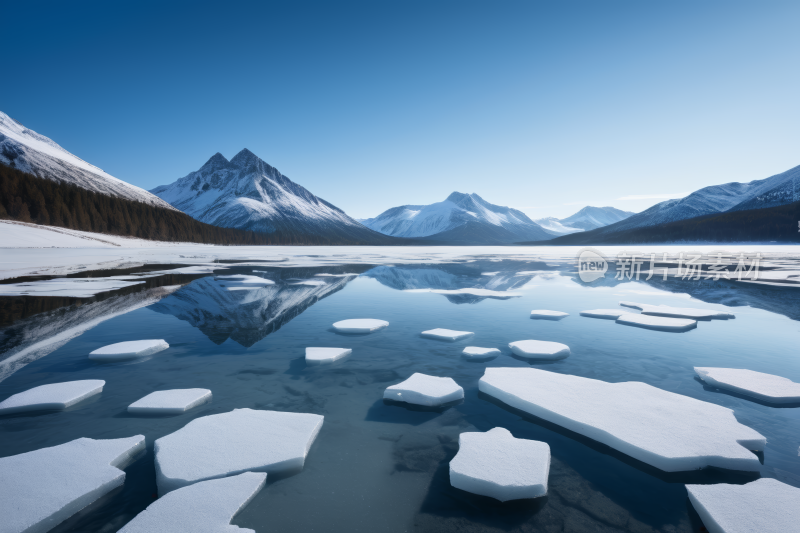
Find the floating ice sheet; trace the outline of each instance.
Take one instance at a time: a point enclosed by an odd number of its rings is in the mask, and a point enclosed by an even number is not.
[[[704,367],[695,367],[695,372],[707,384],[756,398],[763,401],[773,403],[800,403],[800,384],[783,377],[744,369],[739,369]]]
[[[318,364],[331,363],[352,354],[352,349],[346,348],[333,348],[311,347],[307,347],[305,353],[305,359],[307,364]]]
[[[564,344],[555,342],[535,340],[522,340],[509,343],[509,347],[515,355],[528,359],[557,360],[567,358],[570,354],[570,350],[568,346]]]
[[[99,440],[82,438],[60,445],[0,459],[0,533],[41,533],[46,532],[109,492],[124,483],[125,474],[122,470],[136,454],[145,448],[144,436],[138,435],[130,438]]]
[[[459,451],[450,463],[450,481],[452,486],[472,493],[491,497],[504,502],[511,500],[540,497],[547,494],[547,490],[551,456],[549,445],[544,442],[514,438],[508,430],[498,427],[485,433],[475,432],[461,433],[459,437]]]
[[[246,472],[235,476],[201,482],[173,491],[157,500],[140,513],[130,522],[120,530],[120,533],[154,533],[158,532],[179,533],[254,533],[254,530],[241,528],[230,525],[230,521],[260,492],[265,485],[267,473]]]
[[[459,331],[440,328],[424,331],[420,334],[424,337],[440,340],[455,341],[466,338],[474,334],[473,332]]]
[[[147,340],[127,341],[105,346],[95,350],[89,354],[89,359],[102,362],[121,361],[139,358],[148,356],[169,348],[169,345],[162,339],[151,339]]]
[[[602,381],[530,368],[487,368],[479,383],[479,390],[511,406],[607,445],[638,460],[668,472],[695,470],[710,466],[736,470],[759,471],[761,466],[757,456],[748,450],[763,450],[767,440],[756,431],[739,423],[730,409],[666,391],[638,382],[609,383]]]
[[[333,327],[338,333],[361,334],[370,333],[387,327],[390,324],[386,321],[374,319],[349,319],[334,323]]]
[[[244,409],[236,409],[231,412],[197,418],[179,430],[155,441],[156,478],[160,495],[200,481],[230,476],[248,471],[275,473],[302,469],[305,458],[323,423],[323,415]]]
[[[384,399],[425,406],[437,406],[464,398],[464,391],[455,381],[448,377],[436,377],[415,372],[411,377],[400,383],[387,388],[384,393]]]
[[[689,499],[706,527],[711,533],[782,533],[800,531],[800,489],[771,478],[763,478],[743,485],[722,484],[704,485],[686,485]]]
[[[464,348],[462,354],[465,358],[478,360],[489,359],[497,356],[501,353],[499,349],[493,348],[488,348],[469,346]]]
[[[619,316],[616,321],[617,323],[649,329],[661,331],[666,331],[681,332],[696,328],[696,321],[692,319],[674,318],[630,313]]]
[[[181,414],[195,407],[211,400],[212,394],[210,390],[201,388],[195,388],[191,389],[178,389],[158,391],[153,392],[135,402],[128,407],[127,412],[134,414]]]
[[[558,320],[560,320],[570,315],[564,312],[549,310],[532,310],[530,316],[531,319]]]
[[[681,308],[662,305],[654,305],[638,303],[626,301],[621,301],[619,305],[642,310],[642,314],[648,315],[678,318],[701,319],[724,319],[733,318],[736,316],[730,313],[707,309],[685,308]]]
[[[611,319],[615,320],[623,315],[630,314],[627,310],[613,309],[595,309],[593,310],[580,311],[580,316],[595,318],[606,319]]]
[[[31,411],[48,410],[59,410],[64,409],[101,392],[105,384],[104,380],[81,380],[42,385],[14,395],[0,403],[0,415]]]

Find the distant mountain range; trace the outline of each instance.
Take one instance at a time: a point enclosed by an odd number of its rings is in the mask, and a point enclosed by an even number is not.
[[[125,182],[108,174],[99,168],[90,164],[67,151],[52,140],[27,128],[4,113],[0,111],[0,163],[39,177],[75,185],[91,191],[145,203],[150,205],[175,210],[168,203],[145,190]]]
[[[489,203],[476,194],[466,194],[455,191],[443,201],[428,205],[408,205],[392,208],[373,218],[360,220],[364,225],[378,232],[396,237],[415,238],[449,244],[507,244],[523,240],[542,240],[552,238],[554,234],[545,230],[520,211],[512,208],[499,206]]]
[[[560,235],[586,231],[598,228],[621,221],[635,214],[636,213],[621,210],[613,207],[599,207],[587,206],[582,209],[573,215],[564,219],[557,219],[553,217],[534,220],[536,223],[552,233]]]
[[[767,240],[797,240],[797,221],[792,219],[794,210],[783,208],[796,202],[800,193],[800,165],[789,170],[765,179],[752,181],[748,183],[731,183],[705,187],[681,199],[667,200],[616,223],[577,235],[566,235],[553,240],[551,244],[576,244],[646,242],[665,242],[675,240],[738,241]]]
[[[364,226],[344,213],[341,209],[316,196],[303,187],[295,183],[247,149],[243,149],[229,161],[220,152],[211,157],[201,168],[170,184],[153,188],[151,192],[199,221],[218,226],[267,233],[278,231],[287,234],[311,235],[330,239],[334,243],[373,244],[397,244],[398,240],[389,238]]]

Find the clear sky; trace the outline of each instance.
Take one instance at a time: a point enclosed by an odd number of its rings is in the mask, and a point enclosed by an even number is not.
[[[800,2],[740,1],[431,1],[295,1],[271,2],[2,2],[0,110],[120,179],[149,189],[187,175],[218,151],[230,158],[245,146],[293,180],[357,218],[371,217],[394,205],[440,202],[453,190],[478,193],[490,202],[520,208],[533,218],[569,215],[584,205],[609,205],[637,212],[661,200],[656,197],[686,193],[707,185],[764,178],[800,164]]]

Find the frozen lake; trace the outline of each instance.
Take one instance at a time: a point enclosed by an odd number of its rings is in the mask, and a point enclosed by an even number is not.
[[[436,251],[388,250],[378,266],[364,253],[357,262],[343,257],[289,259],[283,263],[229,264],[216,274],[258,276],[275,284],[249,285],[199,270],[114,291],[83,307],[66,298],[61,307],[25,316],[7,312],[0,355],[0,400],[39,385],[74,380],[105,380],[103,392],[64,411],[0,416],[0,458],[84,438],[106,439],[145,435],[147,453],[128,467],[125,484],[52,531],[117,531],[157,498],[153,441],[180,429],[195,418],[245,408],[320,414],[326,418],[299,474],[267,478],[267,485],[232,522],[259,531],[362,531],[581,531],[680,532],[701,531],[702,525],[687,496],[685,483],[745,483],[764,476],[800,488],[800,406],[776,407],[706,386],[696,378],[694,367],[744,368],[800,381],[800,288],[704,280],[615,280],[612,272],[596,283],[581,283],[565,250],[552,260],[524,257],[519,248],[458,263]],[[534,368],[611,382],[639,381],[668,391],[733,409],[737,420],[767,438],[759,473],[718,470],[666,473],[590,439],[507,407],[477,389],[486,367]],[[552,454],[548,497],[504,503],[450,487],[447,466],[458,450],[459,433],[505,427],[517,438],[547,442]],[[579,315],[583,310],[621,308],[620,301],[734,313],[734,320],[699,320],[695,329],[681,332],[656,331]],[[384,390],[416,373],[450,377],[464,389],[464,401],[436,411],[383,402]],[[128,414],[128,405],[158,389],[211,389],[214,399],[182,414],[157,417]],[[90,360],[87,354],[105,345],[139,339],[165,339],[170,347],[139,362],[105,363]],[[526,338],[568,344],[570,356],[547,363],[514,356],[507,344]],[[334,332],[332,323],[356,317],[389,321],[390,326],[361,337]],[[306,347],[351,347],[352,353],[330,364],[307,365]],[[436,328],[475,333],[454,343],[424,338],[419,333]],[[10,366],[3,361],[27,346],[44,345],[53,334],[64,338]],[[488,361],[461,356],[466,345],[500,349],[500,355]],[[562,320],[531,320],[531,310],[553,310],[570,314]],[[30,270],[46,251],[32,250],[14,258]],[[162,264],[208,264],[185,256],[158,258]],[[84,264],[77,250],[61,264]]]

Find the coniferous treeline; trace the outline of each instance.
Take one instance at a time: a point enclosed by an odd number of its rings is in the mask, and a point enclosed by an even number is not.
[[[214,226],[196,220],[184,213],[139,202],[89,191],[74,185],[31,175],[0,163],[0,218],[62,227],[77,230],[153,240],[228,245],[309,245],[362,244],[357,242],[335,242],[323,237],[299,233],[277,232],[266,234]]]

